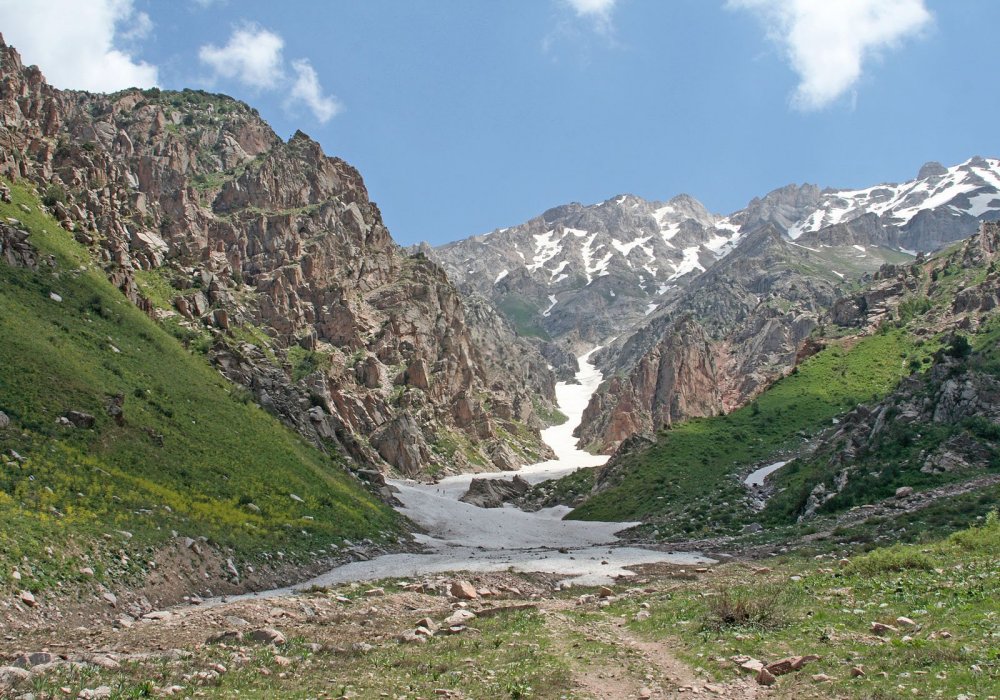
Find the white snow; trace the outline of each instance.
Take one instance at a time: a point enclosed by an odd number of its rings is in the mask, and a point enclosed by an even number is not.
[[[658,304],[654,301],[655,302],[649,302],[645,311],[644,314],[648,315],[654,312],[658,308]]]
[[[866,248],[864,246],[856,244],[852,247],[859,251],[863,253],[866,252]]]
[[[666,284],[662,284],[658,286],[657,295],[663,295],[667,291],[672,288],[673,285]]]
[[[498,275],[495,280],[494,284],[498,283],[504,278],[508,275],[509,271],[507,269],[503,269]]]
[[[978,194],[969,198],[969,208],[966,213],[976,217],[980,216],[986,212],[1000,210],[1000,192],[988,192]]]
[[[553,239],[555,231],[551,230],[544,233],[534,235],[535,243],[535,254],[532,264],[526,266],[529,271],[536,271],[542,267],[562,250],[559,239]]]
[[[676,211],[674,207],[670,205],[666,205],[653,211],[652,214],[658,225],[662,228],[665,218]]]
[[[567,260],[562,260],[556,268],[556,269],[552,271],[551,276],[557,279],[551,280],[550,284],[558,281],[564,278],[568,275],[562,274],[564,270],[570,262]]]
[[[561,274],[556,277],[556,278],[552,280],[550,284],[555,284],[567,278],[569,276],[566,274]]]
[[[551,311],[557,303],[557,299],[555,295],[548,295],[548,299],[550,303],[549,307],[541,314],[545,317],[549,316]]]
[[[613,256],[613,253],[609,252],[600,260],[595,263],[593,267],[588,266],[587,271],[589,281],[594,277],[604,276],[609,274],[607,268]]]
[[[719,258],[723,257],[734,249],[743,236],[740,225],[733,223],[728,217],[716,222],[714,226],[716,230],[715,236],[705,245]]]
[[[744,482],[747,486],[763,486],[765,477],[787,464],[787,461],[779,461],[756,470],[747,476]]]
[[[679,233],[680,227],[680,223],[674,223],[667,226],[661,228],[661,235],[664,241],[668,242]]]
[[[950,168],[942,175],[896,184],[884,184],[857,190],[843,190],[826,193],[822,196],[817,208],[790,227],[788,232],[789,238],[796,239],[804,232],[813,232],[830,225],[842,223],[868,212],[884,217],[898,226],[903,226],[921,211],[945,206],[964,195],[978,192],[968,197],[969,204],[965,207],[950,205],[956,215],[963,213],[978,217],[989,211],[1000,210],[1000,205],[995,206],[990,203],[1000,196],[1000,160],[985,158],[985,166],[979,163],[973,164],[971,160]],[[994,191],[976,191],[985,189]]]
[[[918,255],[917,251],[903,248],[899,248],[899,251],[904,253],[915,257]]]
[[[585,240],[581,253],[584,263],[585,273],[587,277],[587,282],[588,286],[592,282],[593,278],[591,271],[591,265],[592,255],[591,246],[597,235],[596,233],[592,234]]]
[[[733,234],[738,234],[741,230],[741,226],[737,224],[732,223],[731,219],[727,217],[716,222],[715,224],[715,228],[731,232]]]
[[[831,270],[831,272],[839,277],[839,278],[844,279],[845,277],[845,275],[835,270]]]
[[[653,236],[647,236],[642,238],[638,238],[632,241],[624,243],[615,239],[612,240],[612,246],[619,251],[622,255],[627,257],[632,250],[637,247],[641,247],[645,251],[645,245]],[[651,253],[648,253],[649,257],[652,257]]]
[[[675,266],[675,272],[668,279],[668,281],[673,281],[697,269],[703,272],[705,268],[700,264],[699,259],[700,246],[691,246],[683,250],[683,260]]]
[[[666,552],[615,546],[615,533],[634,524],[560,520],[569,508],[556,507],[529,514],[512,507],[482,509],[456,500],[467,490],[472,474],[449,477],[436,484],[420,484],[410,481],[392,481],[404,506],[399,510],[429,533],[418,538],[429,550],[421,554],[394,554],[344,565],[296,587],[301,591],[312,586],[391,577],[413,577],[448,571],[514,571],[555,573],[581,585],[597,585],[634,574],[624,567],[664,561],[693,566],[713,561],[697,554]],[[572,433],[581,421],[583,412],[603,376],[588,360],[596,348],[580,358],[579,384],[557,383],[556,398],[568,421],[542,431],[543,440],[552,447],[558,459],[531,465],[519,471],[476,476],[502,478],[518,474],[533,483],[564,475],[582,467],[601,466],[609,457],[580,450]],[[278,595],[290,589],[281,589],[261,595]]]
[[[576,237],[582,237],[587,235],[589,233],[585,230],[572,228],[573,227],[565,227],[564,231],[573,235]]]
[[[731,238],[724,237],[720,235],[716,234],[704,242],[703,246],[717,255],[723,248],[731,242]]]
[[[809,247],[804,245],[793,242],[791,242],[791,245],[805,249],[815,253],[819,253],[820,251],[814,248]]]

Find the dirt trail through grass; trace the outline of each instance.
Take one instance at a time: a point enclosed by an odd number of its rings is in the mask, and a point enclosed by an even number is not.
[[[700,676],[693,668],[679,658],[669,641],[641,638],[628,629],[628,620],[623,617],[582,612],[556,600],[546,616],[546,625],[556,647],[569,661],[574,685],[589,697],[599,700],[615,700],[623,698],[674,698],[701,695],[722,698],[744,699],[757,698],[761,688],[755,683],[738,680],[727,683],[713,683]]]

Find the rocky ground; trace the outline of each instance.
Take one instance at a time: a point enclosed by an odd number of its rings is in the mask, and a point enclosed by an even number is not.
[[[607,586],[569,586],[554,575],[470,572],[312,588],[304,591],[207,599],[127,617],[61,620],[27,616],[0,638],[0,697],[39,700],[58,698],[214,697],[369,698],[512,698],[588,699],[713,697],[726,698],[856,698],[959,697],[997,700],[995,595],[1000,594],[1000,523],[995,514],[941,542],[873,550],[841,544],[814,556],[757,552],[753,558],[730,558],[715,566],[647,565]]]
[[[646,639],[629,630],[625,619],[606,610],[622,599],[636,601],[642,610],[686,577],[712,576],[705,567],[690,573],[675,567],[660,567],[627,583],[595,589],[562,589],[553,577],[542,575],[484,574],[467,579],[441,577],[416,581],[395,581],[379,586],[361,584],[278,597],[217,600],[150,612],[134,622],[104,622],[67,629],[60,625],[38,626],[6,635],[0,644],[0,686],[14,698],[72,697],[97,698],[152,696],[227,697],[243,694],[262,697],[496,697],[487,689],[503,685],[503,697],[660,698],[705,694],[716,697],[751,698],[771,692],[748,676],[717,682],[681,660],[669,642]],[[517,631],[510,640],[503,629],[521,624],[536,627],[522,642],[539,653],[493,666],[474,652],[483,646],[518,648]],[[432,669],[405,670],[403,658],[422,657]],[[465,656],[453,666],[447,661],[457,644]],[[380,666],[397,667],[383,676],[376,672]]]

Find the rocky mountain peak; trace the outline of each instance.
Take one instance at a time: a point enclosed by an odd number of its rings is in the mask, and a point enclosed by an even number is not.
[[[505,228],[435,249],[434,255],[446,268],[452,279],[492,300],[525,333],[566,342],[577,351],[601,342],[654,310],[662,296],[723,256],[740,236],[739,226],[711,213],[690,195],[680,195],[667,202],[653,202],[625,193],[595,205],[568,204],[550,209],[521,226]]]
[[[947,173],[947,168],[937,161],[928,161],[922,165],[917,175],[917,179],[921,180],[944,175]]]
[[[877,239],[890,242],[900,249],[930,252],[950,242],[973,234],[981,221],[1000,217],[1000,161],[976,156],[964,163],[947,168],[937,163],[927,163],[920,170],[916,179],[902,183],[887,183],[861,189],[824,191],[810,208],[797,212],[798,218],[786,226],[789,237],[796,239],[801,235],[852,222],[862,217],[872,215],[876,217],[872,233]]]

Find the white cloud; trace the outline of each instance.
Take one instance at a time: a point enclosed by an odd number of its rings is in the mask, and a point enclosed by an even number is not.
[[[574,11],[578,18],[593,21],[594,29],[601,33],[607,33],[612,30],[611,15],[617,0],[562,0],[564,4]]]
[[[199,59],[211,67],[217,76],[237,80],[256,89],[271,89],[277,87],[283,76],[283,63],[282,52],[285,41],[277,34],[254,24],[249,24],[235,28],[227,44],[221,48],[213,45],[202,46],[199,50]]]
[[[0,22],[5,40],[20,52],[25,63],[39,65],[50,84],[62,88],[109,92],[130,87],[147,87],[155,85],[158,79],[158,67],[136,59],[123,44],[148,35],[153,24],[146,13],[134,12],[132,0],[45,0],[41,2],[18,0],[0,0]]]
[[[148,14],[144,12],[139,12],[134,14],[131,25],[120,34],[121,38],[124,42],[136,42],[148,38],[152,32],[154,25]]]
[[[289,86],[286,63],[283,57],[284,40],[279,34],[255,24],[246,24],[235,28],[225,46],[204,45],[199,50],[199,59],[213,70],[215,76],[238,81],[257,90],[275,91],[287,89],[287,105],[304,104],[320,123],[325,123],[342,110],[342,106],[333,96],[324,94],[317,72],[306,58],[291,61],[290,68],[295,77]]]
[[[566,0],[567,4],[581,17],[588,16],[606,17],[610,14],[614,7],[616,0]]]
[[[321,123],[325,123],[342,110],[342,106],[334,97],[323,94],[316,71],[307,59],[300,59],[292,62],[292,68],[297,77],[290,94],[290,100],[303,102],[313,113],[317,120]]]
[[[784,48],[793,68],[801,79],[792,101],[800,109],[813,110],[825,107],[852,88],[860,78],[866,62],[884,50],[896,47],[903,39],[918,33],[930,23],[932,16],[921,0],[729,0],[728,7],[754,11],[764,21],[769,37]]]

